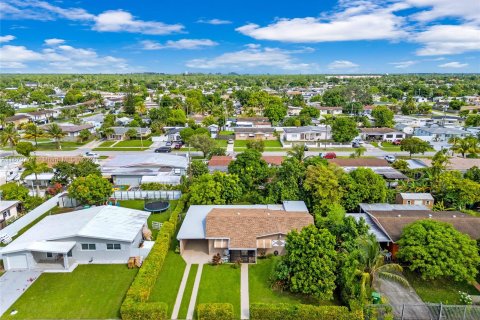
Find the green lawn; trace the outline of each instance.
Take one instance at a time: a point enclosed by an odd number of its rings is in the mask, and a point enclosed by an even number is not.
[[[15,110],[15,113],[23,113],[37,111],[38,109],[38,107],[31,107],[27,108],[22,108]]]
[[[98,146],[100,147],[110,147],[118,141],[105,141]]]
[[[186,264],[182,257],[178,254],[170,250],[167,254],[165,261],[150,295],[149,301],[164,302],[168,304],[168,314],[170,318],[173,308]]]
[[[219,135],[234,135],[234,131],[221,131],[220,130]]]
[[[218,146],[224,148],[226,148],[228,143],[228,141],[226,140],[216,140]]]
[[[71,273],[43,273],[5,314],[2,319],[93,319],[120,318],[120,307],[126,293],[138,270],[139,269],[129,269],[124,265],[80,265]],[[9,315],[12,310],[18,310],[17,314],[13,316]]]
[[[57,143],[53,142],[39,143],[37,147],[37,150],[42,151],[49,151],[53,150],[58,151],[69,151],[74,150],[81,146],[85,144],[85,143],[74,142],[68,141],[62,141],[61,144],[61,150],[57,148]]]
[[[198,264],[193,264],[191,266],[187,281],[180,308],[178,316],[179,319],[186,319],[191,296],[193,289],[195,279],[198,269]]]
[[[235,269],[229,264],[216,266],[210,265],[204,265],[197,299],[197,305],[203,303],[230,303],[233,305],[236,318],[240,318],[240,268]]]
[[[266,149],[267,148],[282,148],[282,145],[280,141],[278,140],[263,140]],[[246,148],[248,140],[235,140],[234,143],[234,147]]]
[[[419,274],[405,269],[404,274],[417,293],[424,302],[450,304],[460,304],[458,291],[462,291],[474,295],[479,295],[480,293],[473,285],[463,282],[455,282],[451,279],[423,280]]]
[[[142,147],[142,140],[126,140],[118,142],[115,146],[115,148],[126,147]],[[149,147],[153,142],[152,140],[143,140],[143,147]]]
[[[157,233],[158,235],[159,230],[152,229],[152,222],[154,221],[163,223],[169,219],[171,213],[176,206],[178,200],[170,201],[170,207],[167,211],[160,213],[153,213],[149,216],[148,221],[148,226],[152,232],[153,239],[156,239]],[[139,210],[144,210],[144,200],[123,200],[119,202],[121,207],[124,207]]]
[[[329,305],[337,305],[338,301],[322,301],[314,298],[301,295],[292,294],[288,292],[284,292],[272,289],[269,279],[276,265],[280,259],[280,257],[273,257],[266,259],[258,259],[256,264],[249,265],[249,291],[250,303],[270,303],[274,304],[279,303],[300,304]]]
[[[382,142],[382,146],[381,149],[385,151],[388,151],[397,152],[401,151],[399,145],[394,145],[393,143],[389,142]]]

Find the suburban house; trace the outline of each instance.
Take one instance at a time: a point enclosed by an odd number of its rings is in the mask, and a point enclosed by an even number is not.
[[[315,108],[320,111],[320,115],[338,115],[342,114],[343,108],[341,107],[331,107],[319,106]]]
[[[275,129],[271,127],[270,128],[264,127],[266,128],[258,127],[235,127],[233,128],[235,135],[235,140],[256,140],[254,139],[263,140],[277,140],[277,137],[273,134],[275,133]]]
[[[28,115],[24,114],[19,114],[5,118],[5,123],[10,124],[8,123],[13,123],[16,128],[17,128],[23,124],[30,122],[30,118]]]
[[[32,188],[32,192],[35,188],[43,189],[46,188],[51,184],[51,180],[52,180],[54,176],[54,172],[43,172],[45,173],[40,173],[36,175],[35,174],[31,174],[23,178],[23,182],[24,181],[26,186]]]
[[[267,117],[251,117],[249,118],[237,118],[236,121],[236,126],[239,127],[244,127],[263,128],[268,128],[272,126],[271,123]]]
[[[357,221],[363,218],[382,247],[388,249],[394,258],[399,247],[396,242],[400,239],[404,227],[416,221],[428,219],[449,223],[460,232],[468,235],[475,240],[480,238],[480,218],[460,212],[454,211],[432,211],[424,205],[402,205],[398,204],[394,205],[377,203],[379,204],[360,204],[361,213],[349,213],[346,215],[354,217]]]
[[[147,138],[151,133],[151,132],[150,128],[130,127],[112,127],[110,128],[114,130],[114,134],[109,135],[108,139],[113,140],[123,140],[126,138],[126,134],[130,129],[134,129],[137,133],[137,137],[140,137],[140,134],[143,138]]]
[[[95,133],[95,129],[94,125],[90,124],[83,124],[79,125],[60,125],[60,127],[65,134],[66,134],[64,139],[69,140],[73,140],[77,138],[82,130],[87,130],[91,133]]]
[[[465,120],[461,117],[456,116],[436,115],[438,116],[432,116],[430,121],[428,122],[430,123],[439,125],[444,126],[458,127],[463,125],[464,121]]]
[[[143,231],[147,226],[148,212],[113,206],[99,206],[67,213],[47,216],[1,250],[6,270],[34,270],[71,271],[79,264],[117,264],[126,263],[130,257],[139,256],[144,257],[148,255],[152,242],[144,242]]]
[[[174,142],[177,141],[182,141],[180,134],[180,131],[186,128],[184,127],[175,127],[173,128],[165,128],[167,137],[167,140],[170,141]]]
[[[431,209],[432,208],[434,203],[434,199],[432,195],[429,193],[398,193],[396,196],[395,202],[398,204],[413,205],[423,205]]]
[[[46,110],[41,110],[29,112],[27,114],[31,119],[33,122],[41,124],[49,123],[51,118],[59,114],[57,110],[50,110],[44,109]]]
[[[233,161],[233,157],[231,156],[212,156],[210,160],[208,162],[208,167],[210,172],[219,171],[223,172],[227,172],[228,170],[228,165]]]
[[[288,106],[288,108],[287,112],[288,116],[298,116],[303,108],[301,107],[292,106]]]
[[[287,127],[283,128],[284,133],[282,134],[281,139],[282,143],[288,145],[297,144],[301,143],[310,146],[317,146],[319,141],[320,142],[331,139],[331,126],[315,126],[293,127]]]
[[[180,184],[181,176],[185,174],[188,167],[188,159],[186,156],[169,154],[150,153],[141,156],[129,154],[125,155],[117,155],[103,163],[101,167],[102,175],[111,179],[114,185],[127,185],[133,187],[141,185],[141,183],[154,182],[175,185]]]
[[[94,128],[97,129],[101,127],[104,121],[105,116],[102,114],[96,114],[94,115],[93,115],[83,118],[83,122],[93,125]]]
[[[392,142],[396,140],[401,140],[405,138],[406,134],[397,130],[390,128],[382,127],[384,128],[360,128],[360,135],[364,140],[371,141],[387,141]]]
[[[462,138],[468,135],[468,132],[460,129],[454,128],[444,127],[433,125],[429,127],[422,127],[416,128],[414,132],[414,136],[420,137],[429,137],[428,140],[433,141],[447,141],[453,137]]]
[[[239,260],[245,263],[255,263],[257,256],[268,254],[281,255],[285,253],[285,237],[291,230],[299,230],[314,223],[313,219],[303,201],[284,201],[282,205],[192,205],[189,209],[177,237],[180,242],[180,251],[183,256],[189,256],[193,253],[203,259],[211,260],[213,255],[219,254],[224,262],[235,262]]]
[[[13,200],[10,201],[0,200],[0,229],[3,229],[7,224],[8,220],[17,218],[18,214],[18,210],[17,210],[20,203],[19,201]]]

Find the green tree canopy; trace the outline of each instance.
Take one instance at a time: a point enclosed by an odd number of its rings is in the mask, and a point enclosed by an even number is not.
[[[333,121],[332,128],[332,137],[334,141],[339,142],[349,142],[358,135],[359,131],[357,128],[357,124],[354,118],[346,117],[338,117]]]
[[[7,116],[8,117],[12,116],[15,114],[15,110],[14,107],[7,103],[5,100],[1,99],[0,100],[0,114],[3,114]]]
[[[206,205],[211,204],[230,204],[240,199],[242,192],[238,177],[236,175],[228,174],[217,171],[212,174],[205,174],[195,179],[190,187],[189,194],[189,203],[193,205],[198,204]]]
[[[22,141],[20,142],[18,142],[15,149],[17,153],[18,153],[26,157],[29,157],[32,152],[36,150],[35,146],[30,142]]]
[[[263,140],[258,139],[254,139],[252,140],[248,140],[246,144],[246,147],[249,149],[253,149],[258,151],[262,153],[263,152],[265,148],[265,144]]]
[[[409,268],[420,273],[423,279],[435,279],[445,277],[453,278],[456,281],[470,281],[474,280],[478,272],[480,265],[480,259],[476,242],[467,235],[459,232],[450,224],[429,219],[417,221],[404,228],[399,243],[400,248],[397,254],[398,258],[409,264]]]
[[[387,187],[384,179],[369,168],[358,168],[348,173],[348,178],[342,180],[342,184],[345,191],[343,199],[341,203],[346,208],[347,212],[351,212],[357,209],[360,203],[382,203],[386,201],[387,193]]]
[[[188,174],[194,178],[196,178],[205,174],[208,174],[209,172],[208,166],[207,165],[204,161],[198,160],[193,160],[190,164],[188,171]]]
[[[209,136],[204,134],[193,134],[195,135],[191,136],[188,142],[192,147],[201,150],[204,155],[204,157],[209,157],[213,151],[217,146],[217,145],[216,141]]]
[[[95,204],[100,204],[107,200],[111,196],[112,192],[112,184],[107,180],[103,178],[93,174],[83,177],[76,178],[68,188],[68,193],[82,204],[94,205]]]
[[[16,182],[10,182],[0,186],[0,190],[2,191],[2,200],[18,200],[23,202],[24,201],[29,197],[29,190],[25,186],[17,184]]]
[[[410,137],[412,138],[406,138],[401,141],[400,150],[409,152],[411,158],[412,154],[422,153],[423,154],[431,148],[429,143],[419,138],[415,137]]]
[[[375,126],[380,127],[393,127],[394,123],[393,119],[394,117],[394,112],[389,109],[388,107],[384,106],[376,106],[372,111],[372,116],[374,117],[375,121]]]
[[[235,174],[239,177],[242,188],[244,192],[252,191],[256,189],[261,185],[263,185],[268,177],[268,166],[266,162],[261,158],[261,154],[256,150],[248,149],[242,153],[238,154],[236,159],[229,164],[228,171],[231,174]]]

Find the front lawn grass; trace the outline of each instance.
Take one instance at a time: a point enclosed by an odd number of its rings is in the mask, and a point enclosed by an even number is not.
[[[181,282],[186,264],[182,257],[178,254],[170,250],[167,255],[162,268],[157,278],[155,285],[152,290],[148,301],[165,302],[168,306],[168,316],[170,317],[172,313],[176,298]]]
[[[278,140],[262,140],[264,143],[265,148],[282,148],[282,145],[280,141]],[[235,140],[234,143],[234,147],[242,147],[246,148],[247,144],[248,141],[252,141],[250,140]]]
[[[202,273],[196,305],[204,303],[230,303],[233,305],[234,309],[235,318],[240,319],[240,268],[235,269],[229,264],[225,264],[217,266],[209,265],[204,265]]]
[[[216,140],[218,146],[224,148],[226,148],[228,143],[228,141],[226,140]]]
[[[193,264],[190,269],[184,293],[182,299],[180,308],[178,316],[178,319],[186,319],[189,305],[193,289],[195,279],[198,269],[198,264]]]
[[[110,147],[118,141],[105,141],[103,142],[98,146],[101,147]]]
[[[404,271],[404,275],[420,297],[424,302],[450,304],[460,304],[460,297],[458,292],[462,291],[472,295],[476,295],[480,294],[475,288],[474,286],[465,282],[456,282],[451,279],[445,278],[433,280],[423,280],[419,274],[405,269]]]
[[[257,259],[257,264],[249,265],[249,293],[250,303],[264,303],[275,304],[280,303],[297,304],[328,305],[337,305],[340,303],[335,300],[330,301],[320,300],[310,297],[298,294],[293,294],[289,292],[272,289],[270,279],[272,273],[275,268],[276,264],[280,261],[280,257],[271,257],[264,259]]]
[[[128,269],[126,265],[79,265],[72,273],[43,273],[4,315],[2,319],[93,319],[120,318],[120,306],[128,289],[139,269]],[[9,315],[12,310],[17,310],[18,314],[11,316]]]
[[[36,150],[41,151],[53,151],[51,150],[60,151],[70,151],[75,150],[79,147],[85,144],[86,143],[67,141],[60,141],[61,149],[57,149],[57,143],[52,141],[53,142],[39,143]]]
[[[118,142],[115,146],[115,148],[126,147],[142,147],[142,140],[126,140]],[[143,140],[143,147],[149,147],[153,142],[152,140]]]

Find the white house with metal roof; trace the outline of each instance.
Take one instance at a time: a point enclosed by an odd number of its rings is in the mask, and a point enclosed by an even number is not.
[[[143,240],[143,230],[147,223],[149,212],[113,206],[99,206],[62,214],[47,216],[0,251],[2,255],[6,270],[72,271],[78,264],[96,263],[94,264],[126,263],[131,256],[147,256],[151,247],[152,242]]]

